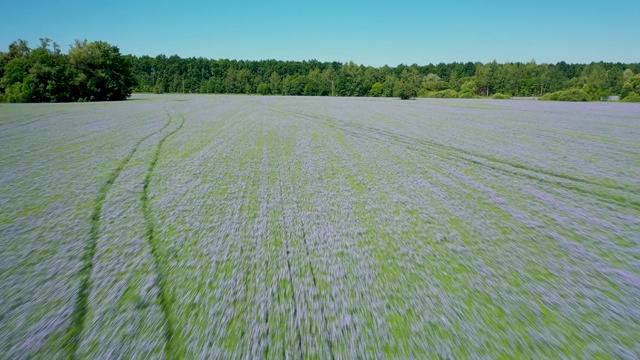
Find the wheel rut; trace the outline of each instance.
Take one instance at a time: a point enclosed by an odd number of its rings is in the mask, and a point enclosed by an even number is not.
[[[185,122],[184,116],[178,111],[173,109],[180,118],[180,125],[160,139],[156,147],[154,154],[143,183],[142,196],[142,208],[145,220],[147,224],[147,241],[150,246],[156,275],[155,285],[158,289],[158,294],[160,306],[165,319],[165,329],[164,333],[165,341],[165,356],[171,359],[175,358],[173,342],[175,339],[175,327],[170,315],[170,303],[167,291],[166,277],[163,270],[166,264],[166,257],[161,253],[160,246],[160,241],[156,235],[155,224],[149,199],[149,185],[152,179],[164,142],[182,128]],[[173,121],[171,114],[165,109],[171,121]]]
[[[592,180],[532,167],[482,154],[475,153],[449,145],[441,144],[435,141],[426,139],[417,139],[404,135],[392,133],[384,130],[350,123],[348,127],[346,123],[336,119],[327,119],[300,112],[290,111],[282,111],[293,115],[302,116],[329,127],[337,129],[356,137],[383,143],[393,143],[422,154],[435,156],[449,160],[462,161],[491,169],[509,176],[516,176],[525,178],[538,182],[552,184],[579,193],[586,196],[595,197],[605,202],[612,202],[624,207],[640,209],[640,201],[633,197],[637,189],[626,186],[611,184],[605,184]]]
[[[131,149],[112,171],[107,179],[100,188],[89,220],[90,226],[89,236],[82,254],[81,263],[81,267],[78,273],[80,284],[70,317],[71,323],[63,339],[64,345],[68,353],[68,358],[75,359],[82,339],[82,335],[86,325],[86,318],[89,305],[89,298],[93,281],[92,280],[92,271],[94,267],[98,242],[100,234],[101,218],[105,201],[113,186],[123,170],[127,166],[142,144],[147,140],[153,136],[161,133],[170,126],[172,122],[172,118],[168,117],[166,123],[159,129],[143,137],[137,141]]]
[[[299,316],[298,309],[298,297],[296,296],[296,292],[293,273],[291,263],[291,246],[290,239],[287,239],[284,245],[285,249],[288,278],[290,285],[290,289],[292,293],[293,307],[293,317],[295,322],[297,342],[299,352],[302,359],[306,358],[305,357],[305,352],[302,343],[302,332],[300,326]],[[284,200],[282,187],[282,183],[278,181],[280,204],[283,208],[283,219],[282,217],[283,224],[286,224],[286,221],[284,213]],[[287,238],[290,236],[289,234]]]

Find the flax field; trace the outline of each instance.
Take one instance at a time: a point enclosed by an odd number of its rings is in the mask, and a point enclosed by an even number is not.
[[[281,359],[477,359],[640,358],[640,105],[616,103],[557,103],[534,101],[296,97],[137,94],[129,101],[103,103],[0,105],[0,359]]]

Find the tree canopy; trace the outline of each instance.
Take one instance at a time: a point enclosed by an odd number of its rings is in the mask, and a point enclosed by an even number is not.
[[[117,47],[101,41],[91,42],[78,40],[71,48],[68,54],[63,54],[57,44],[49,39],[42,39],[39,48],[31,49],[26,41],[20,40],[11,43],[8,53],[0,53],[0,101],[11,102],[50,102],[124,100],[130,96],[136,83],[132,70],[131,58],[121,55]]]
[[[498,98],[540,96],[561,91],[572,90],[571,94],[586,94],[585,98],[596,100],[612,95],[622,94],[624,84],[640,71],[640,64],[629,64],[596,62],[589,64],[569,64],[562,62],[555,64],[538,64],[534,61],[526,63],[455,63],[443,64],[386,66],[377,68],[356,64],[352,62],[286,61],[269,60],[251,61],[222,59],[188,58],[161,55],[154,57],[144,56],[131,58],[134,68],[133,72],[139,84],[134,91],[164,93],[197,91],[203,93],[294,95],[318,95],[390,97],[490,97],[499,93]],[[566,99],[571,97],[562,96],[551,98]]]

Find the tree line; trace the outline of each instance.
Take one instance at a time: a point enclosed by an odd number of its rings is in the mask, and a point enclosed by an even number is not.
[[[216,60],[202,58],[159,55],[155,57],[143,56],[139,57],[131,56],[134,74],[137,80],[136,92],[174,93],[197,92],[201,93],[326,96],[421,97],[469,98],[480,97],[508,98],[513,97],[542,97],[549,100],[589,101],[605,99],[612,95],[626,97],[640,94],[640,63],[625,64],[619,63],[594,62],[589,64],[570,64],[563,62],[552,64],[538,64],[533,60],[527,63],[515,62],[500,64],[495,61],[485,64],[477,62],[419,65],[406,65],[377,67],[358,65],[352,62],[286,61],[269,60],[247,61],[222,59]]]
[[[377,67],[358,65],[353,62],[287,61],[270,60],[248,61],[159,55],[155,57],[145,56],[121,55],[117,47],[101,41],[92,42],[76,41],[64,55],[57,44],[48,39],[41,39],[39,47],[31,49],[26,41],[18,40],[11,44],[8,52],[0,53],[0,102],[46,102],[120,100],[128,98],[132,92],[163,93],[195,93],[328,96],[417,97],[462,98],[488,97],[499,98],[522,97],[540,97],[547,100],[582,101],[603,100],[614,94],[628,101],[640,101],[640,63],[593,62],[589,64],[569,64],[565,62],[539,64],[534,61],[501,63],[459,62],[422,65],[405,65]]]

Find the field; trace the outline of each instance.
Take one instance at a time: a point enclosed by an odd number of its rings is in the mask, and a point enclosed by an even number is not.
[[[272,97],[186,95],[135,95],[131,101],[111,103],[0,105],[0,359],[131,358],[283,358],[328,359],[373,358],[640,358],[640,105],[613,103],[555,103],[524,101]]]

